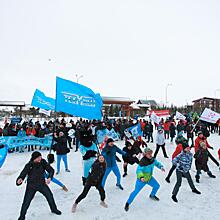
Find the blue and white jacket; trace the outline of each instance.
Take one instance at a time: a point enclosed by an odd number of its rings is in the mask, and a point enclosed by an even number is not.
[[[182,151],[179,155],[174,158],[173,161],[172,161],[178,171],[185,173],[189,172],[189,171],[191,168],[193,158],[193,154],[190,152],[186,152]]]

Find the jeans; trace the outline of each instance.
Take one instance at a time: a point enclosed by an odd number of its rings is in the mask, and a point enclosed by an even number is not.
[[[68,169],[67,156],[67,154],[63,155],[57,155],[57,171],[59,174],[60,170],[60,166],[61,158],[63,160],[65,167],[66,171]]]
[[[130,205],[138,194],[142,189],[145,185],[148,185],[152,187],[153,188],[151,192],[150,196],[155,196],[160,187],[159,183],[158,183],[154,177],[152,177],[149,182],[143,182],[139,179],[136,180],[135,188],[133,192],[130,195],[128,200],[127,201],[128,204]]]
[[[21,210],[19,220],[24,220],[25,218],[26,213],[29,207],[31,202],[35,195],[37,191],[41,193],[45,197],[46,197],[48,203],[50,207],[51,211],[53,211],[57,210],[57,207],[54,200],[52,193],[47,185],[40,186],[38,189],[34,189],[27,186],[29,185],[27,185],[25,194]]]
[[[195,187],[190,174],[189,172],[185,173],[179,172],[181,171],[176,170],[177,180],[177,181],[173,190],[173,193],[172,194],[176,196],[178,193],[180,186],[181,188],[182,179],[183,175],[185,176],[189,184],[191,189],[194,190],[195,188]]]
[[[106,180],[111,171],[113,171],[113,172],[117,178],[117,185],[120,185],[121,179],[121,177],[119,169],[117,165],[113,167],[107,167],[107,168],[105,172],[104,176],[102,180],[102,187],[104,188]]]
[[[51,181],[61,187],[62,187],[65,185],[62,183],[57,179],[53,177],[51,180]],[[44,175],[46,179],[47,179],[49,175],[46,173],[44,174],[46,175]]]
[[[84,187],[83,191],[76,200],[75,203],[77,204],[83,199],[86,197],[89,191],[92,186],[92,185],[87,182]],[[99,184],[99,185],[96,186],[96,188],[99,192],[101,199],[101,201],[104,201],[105,199],[105,192],[103,187]]]
[[[79,138],[76,138],[76,150],[77,152],[80,145],[80,141]]]

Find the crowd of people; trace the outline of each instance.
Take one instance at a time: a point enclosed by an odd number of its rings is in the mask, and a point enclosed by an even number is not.
[[[174,202],[178,202],[177,195],[182,183],[182,178],[186,178],[193,193],[198,194],[202,194],[195,186],[190,171],[194,157],[197,172],[195,178],[198,184],[203,170],[211,178],[216,178],[209,169],[208,162],[209,157],[219,168],[219,163],[210,152],[209,149],[214,149],[210,145],[207,140],[211,133],[220,133],[219,123],[215,125],[202,122],[197,123],[189,120],[176,122],[172,117],[164,121],[163,118],[159,124],[154,124],[150,121],[140,120],[118,120],[92,121],[80,120],[76,122],[72,121],[66,122],[64,119],[60,120],[46,122],[42,124],[39,122],[33,123],[31,120],[22,124],[6,124],[1,130],[0,135],[7,136],[28,136],[30,135],[43,138],[47,135],[53,135],[53,140],[51,149],[55,151],[57,156],[56,161],[57,165],[56,170],[56,176],[60,173],[60,166],[61,160],[63,160],[66,173],[71,171],[68,165],[68,153],[75,147],[75,153],[79,150],[82,156],[83,164],[82,181],[84,188],[82,192],[74,202],[72,208],[72,212],[76,212],[77,206],[86,196],[93,185],[100,193],[100,205],[106,208],[109,206],[105,203],[105,186],[107,182],[108,175],[113,172],[117,179],[116,186],[121,190],[125,190],[121,183],[121,174],[117,164],[120,160],[117,154],[121,154],[123,162],[123,176],[125,179],[128,174],[128,165],[132,166],[137,163],[136,173],[137,177],[134,191],[130,194],[124,208],[127,212],[132,202],[144,186],[148,185],[152,187],[150,198],[155,201],[160,201],[157,195],[160,185],[153,175],[153,169],[156,167],[165,173],[164,165],[156,159],[161,147],[165,159],[170,157],[166,151],[166,140],[170,139],[171,144],[175,139],[176,148],[172,156],[172,164],[165,181],[169,184],[172,173],[176,170],[176,175],[177,179],[171,197]],[[38,146],[27,146],[9,151],[12,152],[17,151],[22,152],[26,149],[33,152],[29,163],[24,168],[16,181],[17,185],[22,184],[28,175],[27,186],[20,214],[19,220],[25,219],[26,212],[37,190],[46,197],[52,213],[59,215],[61,214],[56,205],[51,191],[47,185],[52,181],[60,186],[66,191],[68,191],[65,185],[54,177],[54,169],[49,165],[54,161],[48,156],[47,161],[43,159],[40,152],[36,150]],[[122,149],[117,146],[112,138],[105,138],[103,143],[98,143],[97,138],[97,131],[102,130],[107,128],[109,130],[113,129],[118,133],[120,140],[123,140],[125,145]],[[143,135],[138,137],[126,136],[125,129],[140,123]],[[149,146],[148,142],[155,143],[156,148],[155,153]],[[154,139],[153,133],[156,129],[156,135]]]

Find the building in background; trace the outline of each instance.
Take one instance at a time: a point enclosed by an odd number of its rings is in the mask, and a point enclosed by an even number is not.
[[[216,112],[220,112],[220,99],[214,98],[204,97],[193,101],[193,111],[200,112],[200,113],[206,108],[208,108]]]

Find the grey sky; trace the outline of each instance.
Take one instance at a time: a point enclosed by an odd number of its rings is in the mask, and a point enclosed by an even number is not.
[[[159,102],[165,101],[165,88],[168,82],[173,84],[168,90],[168,102],[181,105],[203,96],[214,96],[214,91],[220,87],[220,0],[214,0],[100,0],[0,0],[0,92],[0,100],[23,100],[30,104],[35,88],[39,88],[49,96],[55,97],[55,75],[72,80],[76,73],[85,75],[80,82],[105,96],[122,96],[134,98],[145,98],[154,99]],[[220,90],[216,93],[220,98]]]

